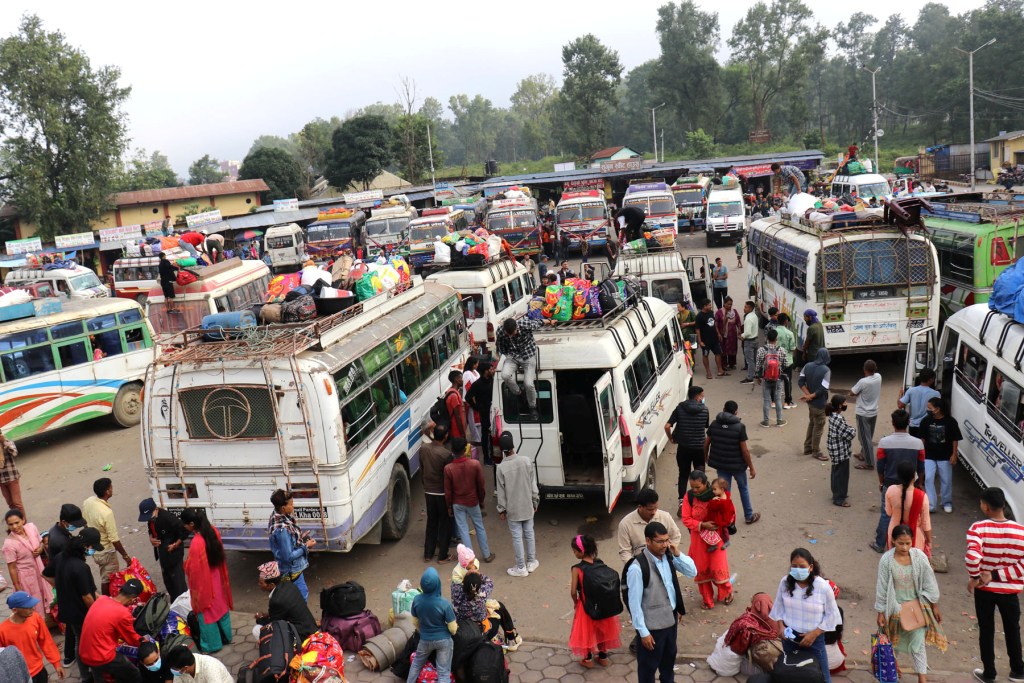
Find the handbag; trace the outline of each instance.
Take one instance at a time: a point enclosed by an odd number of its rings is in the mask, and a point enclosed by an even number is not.
[[[919,600],[910,600],[900,604],[899,618],[901,627],[906,631],[912,631],[927,625],[926,619]]]
[[[884,633],[877,632],[871,636],[871,658],[872,674],[879,683],[898,683],[898,673],[895,655],[892,644]]]

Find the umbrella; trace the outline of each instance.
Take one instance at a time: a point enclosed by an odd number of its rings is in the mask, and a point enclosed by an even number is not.
[[[249,229],[251,230],[246,230],[236,237],[236,239],[251,240],[264,234],[259,230],[253,230]]]

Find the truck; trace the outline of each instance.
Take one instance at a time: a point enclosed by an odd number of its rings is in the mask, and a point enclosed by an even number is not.
[[[270,258],[270,267],[273,272],[294,271],[298,270],[307,259],[305,232],[295,222],[284,225],[272,226],[266,232],[264,236],[264,253]]]
[[[519,196],[514,198],[498,199],[492,202],[486,218],[486,227],[489,232],[507,241],[516,257],[528,256],[535,257],[541,252],[540,222],[536,200],[528,196]]]
[[[384,253],[396,253],[408,258],[410,247],[409,228],[410,222],[418,217],[416,209],[410,205],[404,194],[391,198],[391,205],[373,209],[364,226],[363,234],[367,254],[372,257]]]
[[[677,222],[679,229],[689,225],[691,228],[704,225],[708,198],[711,186],[710,180],[705,176],[690,176],[688,177],[680,177],[671,187],[677,209]]]

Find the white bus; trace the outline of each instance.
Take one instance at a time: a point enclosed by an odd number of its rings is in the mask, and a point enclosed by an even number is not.
[[[611,512],[623,492],[633,496],[642,488],[655,486],[657,456],[671,448],[664,426],[677,404],[685,399],[692,377],[691,364],[675,314],[675,307],[655,298],[641,298],[637,304],[623,307],[601,319],[572,321],[542,328],[534,333],[539,351],[537,378],[539,421],[531,420],[524,398],[514,396],[496,380],[494,403],[505,428],[515,436],[517,452],[534,462],[542,498],[550,500],[574,500],[592,496],[602,498]]]
[[[640,183],[631,185],[627,188],[621,207],[636,206],[644,210],[646,214],[646,222],[660,229],[671,229],[672,234],[677,234],[677,209],[674,196],[668,185],[663,182],[654,182],[650,183]]]
[[[154,357],[153,334],[138,303],[123,298],[53,302],[61,308],[59,312],[0,323],[0,426],[8,438],[19,439],[94,418],[112,414],[115,422],[124,428],[137,424],[141,417],[141,392],[143,375]]]
[[[802,314],[807,308],[816,310],[825,330],[825,347],[833,354],[904,350],[913,330],[937,325],[941,307],[937,252],[924,232],[904,231],[875,216],[838,226],[834,223],[824,229],[810,222],[770,217],[753,222],[747,237],[748,286],[760,316],[765,317],[770,306],[790,315],[800,344],[804,341],[805,327]]]
[[[959,461],[981,487],[1001,487],[1004,491],[1013,517],[1019,521],[1024,517],[1024,385],[1024,326],[1009,317],[989,309],[988,304],[975,304],[959,310],[946,319],[938,344],[934,325],[914,332],[907,352],[905,386],[912,386],[914,376],[927,366],[936,371],[936,388],[950,403],[950,412],[959,422],[963,438],[959,445]]]
[[[72,268],[55,268],[45,269],[41,266],[12,269],[4,279],[4,286],[18,287],[35,282],[48,282],[54,290],[68,298],[78,300],[110,297],[110,292],[92,269],[77,264]]]
[[[297,518],[315,522],[316,550],[349,551],[360,540],[400,539],[410,521],[410,477],[419,470],[420,422],[447,387],[450,369],[461,367],[468,354],[466,327],[456,293],[449,287],[416,279],[336,314],[302,324],[264,326],[230,342],[203,342],[200,330],[188,330],[184,346],[161,355],[147,374],[142,435],[143,460],[154,498],[165,508],[201,507],[218,528],[229,550],[267,550],[266,523],[272,511],[269,495],[279,487],[295,493]]]
[[[161,288],[157,286],[150,290],[146,307],[147,315],[158,336],[169,336],[200,325],[205,316],[217,313],[242,310],[265,300],[271,276],[269,268],[263,261],[232,258],[217,264],[194,270],[199,280],[184,286],[174,285],[176,296],[172,304],[168,304]]]

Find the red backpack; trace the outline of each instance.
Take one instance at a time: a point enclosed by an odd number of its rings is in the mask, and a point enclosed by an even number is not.
[[[781,373],[781,363],[777,347],[774,351],[767,351],[764,362],[763,380],[770,382],[776,382],[780,379]]]

